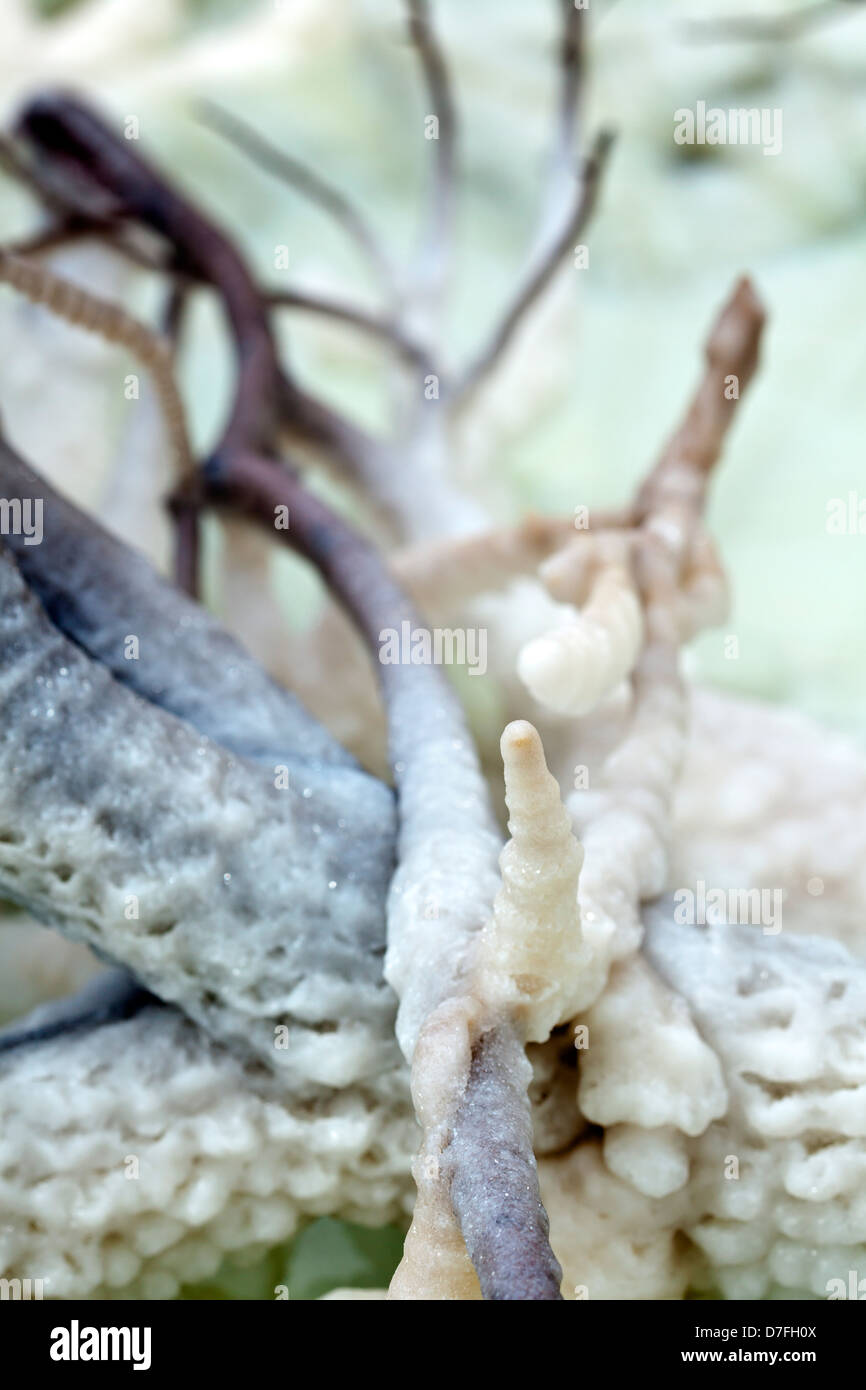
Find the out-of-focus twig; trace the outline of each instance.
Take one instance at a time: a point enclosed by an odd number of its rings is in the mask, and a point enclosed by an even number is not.
[[[26,108],[19,122],[21,137],[35,147],[43,166],[56,167],[57,179],[66,178],[71,189],[83,188],[115,207],[125,220],[153,229],[169,244],[173,271],[213,287],[219,293],[229,322],[238,365],[235,389],[228,420],[215,450],[218,454],[274,448],[283,429],[290,428],[297,438],[330,455],[360,475],[381,464],[378,442],[294,382],[280,361],[271,326],[269,306],[232,240],[82,102],[62,94],[45,94]],[[176,492],[172,503],[179,536],[178,575],[187,586],[195,559],[190,554],[197,506],[194,480]]]
[[[637,494],[634,517],[636,523],[646,523],[654,516],[669,515],[672,510],[694,525],[703,510],[707,483],[740,400],[756,370],[765,314],[749,279],[739,279],[711,329],[705,348],[706,367],[683,420],[663,449],[660,458]]]
[[[333,319],[354,327],[366,334],[379,339],[394,350],[409,363],[426,373],[432,369],[429,358],[423,346],[417,342],[394,320],[386,316],[381,316],[335,299],[298,290],[272,290],[265,292],[267,303],[274,308],[290,308]]]
[[[246,122],[212,101],[202,101],[199,106],[202,119],[206,126],[222,136],[261,168],[304,195],[330,215],[351,238],[372,267],[383,286],[389,289],[393,276],[391,266],[378,238],[364,215],[342,191],[303,161],[278,149],[270,140],[262,136]]]
[[[431,110],[438,123],[435,138],[434,168],[428,210],[423,232],[418,270],[423,293],[428,296],[436,295],[442,290],[451,253],[455,204],[457,122],[449,70],[432,22],[429,0],[407,0],[410,37],[420,60]]]
[[[765,17],[743,14],[694,19],[687,22],[686,31],[690,38],[711,41],[719,39],[733,41],[753,40],[758,41],[781,41],[795,39],[824,23],[843,16],[863,0],[817,0],[813,4],[776,16]]]
[[[462,407],[498,364],[527,315],[548,285],[571,247],[575,237],[579,236],[591,217],[595,205],[600,180],[614,137],[612,132],[602,131],[596,139],[592,152],[585,162],[582,179],[576,190],[571,210],[558,235],[539,259],[532,260],[514,295],[512,302],[486,345],[468,367],[455,391],[456,400]]]
[[[585,37],[585,12],[575,7],[573,0],[557,0],[561,14],[558,44],[560,83],[554,122],[554,129],[550,158],[547,189],[535,240],[535,253],[539,253],[557,233],[564,214],[571,204],[571,194],[579,162],[580,143],[578,125],[582,80],[583,52]]]

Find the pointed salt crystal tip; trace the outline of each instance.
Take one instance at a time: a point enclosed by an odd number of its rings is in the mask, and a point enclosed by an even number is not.
[[[515,720],[508,724],[504,730],[500,742],[500,747],[503,760],[507,760],[509,755],[516,755],[536,750],[541,751],[541,742],[539,734],[533,725],[528,720]]]

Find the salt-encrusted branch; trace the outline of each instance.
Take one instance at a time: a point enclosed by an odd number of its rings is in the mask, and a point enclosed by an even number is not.
[[[547,770],[540,738],[532,726],[521,720],[506,728],[501,741],[511,839],[500,857],[502,880],[490,920],[476,941],[464,994],[443,1005],[431,1017],[420,1037],[413,1092],[426,1137],[415,1171],[419,1194],[403,1260],[392,1282],[391,1296],[401,1298],[474,1296],[460,1248],[452,1237],[441,1192],[446,1183],[485,1299],[556,1300],[562,1272],[549,1247],[546,1217],[538,1197],[527,1093],[532,1070],[524,1052],[525,1041],[542,1039],[596,995],[602,979],[584,949],[576,895],[583,853],[572,833],[556,781]],[[495,1145],[497,1184],[493,1184],[484,1158]]]
[[[526,1092],[532,1075],[522,1039],[515,1029],[506,1025],[481,1035],[473,1047],[465,1095],[453,1123],[451,1138],[441,1160],[445,1174],[450,1176],[451,1200],[485,1300],[560,1301],[561,1269],[549,1245],[549,1222],[539,1195],[536,1163],[533,1155],[532,1120]],[[495,1183],[491,1182],[491,1159],[495,1164]]]
[[[574,523],[569,519],[531,516],[514,527],[503,527],[477,535],[431,540],[397,552],[389,561],[391,567],[425,613],[454,611],[467,600],[485,591],[502,589],[518,576],[534,572],[542,561],[575,537]]]
[[[706,369],[685,417],[639,491],[630,518],[631,526],[617,532],[586,533],[542,567],[542,576],[554,598],[574,605],[571,620],[529,642],[520,653],[517,670],[530,692],[548,708],[577,715],[588,713],[626,677],[635,666],[642,640],[642,622],[632,569],[641,534],[651,532],[676,555],[676,576],[670,599],[680,641],[693,635],[699,627],[720,618],[726,607],[726,587],[715,552],[701,525],[708,478],[718,458],[738,400],[749,384],[756,367],[764,313],[748,280],[740,280],[711,328],[705,349]]]
[[[199,110],[205,124],[232,144],[261,168],[303,194],[329,214],[352,239],[375,272],[382,286],[390,290],[393,278],[393,271],[376,235],[365,216],[343,192],[317,171],[299,159],[282,151],[243,120],[210,99],[199,103]]]
[[[465,922],[467,934],[480,927],[493,896],[484,894],[493,884],[498,838],[484,783],[458,698],[439,667],[406,659],[389,660],[384,644],[389,634],[425,632],[424,622],[370,543],[305,487],[294,473],[276,461],[263,456],[246,455],[229,461],[214,460],[205,470],[206,494],[211,500],[248,514],[272,531],[277,508],[288,508],[289,527],[274,534],[310,559],[337,598],[348,608],[378,660],[378,672],[388,712],[390,757],[401,800],[400,864],[391,898],[400,899],[402,878],[414,883],[431,878],[426,890],[432,898],[454,896],[453,911]],[[450,944],[442,953],[436,941],[448,934],[429,930],[429,919],[407,925],[419,935],[416,948],[431,957],[425,985],[432,997],[404,1002],[398,1027],[404,1049],[410,1057],[417,1031],[445,982],[457,978],[461,964]],[[448,886],[467,859],[466,881],[459,892]],[[445,862],[449,873],[435,889],[440,873],[429,866]],[[400,969],[410,971],[417,962],[406,956]],[[438,852],[453,841],[453,857]]]
[[[428,1142],[419,1164],[419,1221],[427,1199],[447,1227],[440,1182],[446,1177],[459,1220],[466,1223],[482,1268],[475,1267],[488,1297],[552,1297],[558,1286],[557,1266],[546,1240],[546,1222],[537,1189],[526,1093],[529,1069],[515,1071],[520,1046],[499,1032],[500,1017],[490,1014],[492,1037],[482,1048],[474,1071],[446,1052],[444,1064],[434,1044],[420,1042],[431,1027],[435,1037],[442,1009],[449,1018],[457,1001],[470,994],[474,955],[496,891],[496,857],[499,841],[474,747],[455,695],[438,667],[404,659],[382,662],[384,638],[424,630],[420,619],[371,546],[275,461],[249,455],[228,467],[211,464],[207,472],[208,495],[271,525],[276,506],[287,506],[292,523],[279,535],[313,561],[333,591],[350,610],[379,658],[379,673],[388,711],[389,751],[400,804],[399,858],[390,893],[387,974],[401,1000],[397,1029],[404,1052],[410,1059],[419,1048],[415,1067],[416,1093]],[[442,1151],[456,1134],[459,1141],[448,1163],[429,1178],[434,1192],[426,1191],[422,1163]],[[500,1238],[509,1224],[522,1230],[526,1244],[522,1264],[513,1267],[514,1241]],[[472,1093],[476,1083],[495,1104],[490,1112]],[[467,1175],[464,1165],[484,1155],[481,1174]],[[493,1069],[507,1059],[512,1070],[496,1077]],[[476,1206],[477,1183],[483,1182],[485,1201]],[[467,1014],[465,1042],[471,1048],[473,1031]],[[522,1175],[518,1194],[513,1187],[516,1171]],[[417,1097],[427,1090],[426,1110]]]
[[[277,686],[206,610],[192,602],[155,572],[144,556],[124,544],[55,491],[0,436],[0,494],[28,516],[37,501],[40,506],[41,544],[30,544],[25,529],[11,530],[5,542],[15,552],[20,570],[56,625],[122,682],[231,750],[272,767],[291,758],[351,766],[353,761],[291,694]],[[130,637],[136,641],[139,659],[128,659]]]
[[[510,305],[488,343],[469,365],[455,391],[455,400],[462,406],[495,368],[531,309],[549,284],[577,237],[581,234],[593,212],[603,170],[614,139],[612,132],[602,131],[597,137],[591,153],[584,164],[582,178],[577,185],[572,205],[557,235],[538,257],[534,257],[519,284]]]
[[[706,487],[739,400],[751,381],[758,363],[759,345],[766,316],[748,278],[738,281],[711,329],[705,347],[706,368],[685,417],[664,448],[657,463],[637,494],[634,520],[644,522],[653,514],[664,510],[669,522],[687,528],[693,525],[703,509]]]
[[[33,303],[42,305],[67,322],[127,350],[142,363],[150,374],[161,404],[179,478],[188,475],[195,466],[187,428],[185,408],[175,381],[171,343],[153,329],[128,313],[121,307],[89,292],[43,265],[0,248],[0,281],[12,287]]]
[[[0,751],[0,886],[4,896],[125,966],[160,998],[176,1003],[208,1032],[290,1074],[294,1066],[328,1086],[376,1073],[388,1055],[393,1002],[381,976],[385,895],[393,864],[393,804],[386,789],[364,774],[340,766],[259,767],[230,755],[189,726],[126,689],[55,628],[5,550],[0,555],[0,695],[6,732]],[[328,1048],[320,1027],[338,1021],[354,1035],[354,1046]],[[285,1046],[275,1046],[278,1028],[286,1029]],[[312,1001],[309,979],[323,984]]]
[[[589,963],[584,945],[578,906],[578,888],[584,851],[572,832],[570,818],[562,803],[558,783],[548,770],[540,735],[528,721],[518,720],[505,727],[501,740],[510,839],[500,855],[501,885],[494,902],[492,919],[481,940],[476,961],[477,991],[494,1014],[507,1015],[526,1042],[544,1042],[554,1028],[573,1017],[589,997]]]

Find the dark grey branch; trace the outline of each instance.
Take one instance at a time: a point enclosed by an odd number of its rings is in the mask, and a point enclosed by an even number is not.
[[[504,1027],[482,1035],[473,1050],[468,1087],[441,1160],[450,1178],[452,1201],[485,1300],[559,1301],[562,1271],[549,1245],[549,1222],[539,1194],[537,1168],[532,1146],[532,1122],[527,1090],[530,1068],[521,1041],[514,1032]]]
[[[103,957],[123,965],[160,999],[175,1003],[211,1035],[291,1076],[340,1086],[382,1067],[393,1054],[393,999],[382,977],[385,897],[393,868],[394,803],[385,786],[351,768],[288,765],[284,784],[277,779],[278,767],[263,768],[233,756],[184,723],[134,694],[57,630],[25,584],[9,552],[0,551],[0,694],[5,732],[0,748],[0,892],[43,922],[91,945]],[[328,1049],[322,1050],[320,1032],[336,1023],[355,1031],[354,1076],[328,1074]],[[275,1048],[275,1027],[287,1027],[286,1048]],[[321,981],[312,1008],[309,980]],[[309,1057],[315,1046],[321,1060],[311,1067]]]

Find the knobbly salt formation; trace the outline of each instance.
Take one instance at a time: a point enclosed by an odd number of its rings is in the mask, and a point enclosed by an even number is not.
[[[38,1268],[55,1298],[134,1292],[161,1298],[217,1269],[224,1253],[266,1250],[325,1212],[374,1223],[413,1217],[390,1297],[523,1299],[820,1296],[866,1253],[865,761],[802,719],[686,688],[679,648],[725,612],[725,573],[702,519],[708,480],[756,365],[764,314],[748,281],[737,283],[708,335],[705,369],[686,415],[631,505],[576,525],[553,517],[495,527],[457,477],[461,429],[525,318],[588,219],[610,140],[602,136],[574,188],[583,12],[562,5],[560,106],[547,200],[514,301],[462,373],[443,369],[439,316],[451,247],[458,128],[447,67],[424,0],[409,0],[410,31],[440,126],[423,247],[402,312],[376,321],[345,306],[315,306],[387,340],[403,373],[395,438],[375,440],[305,392],[278,356],[270,314],[288,302],[260,287],[228,237],[79,99],[44,94],[23,112],[9,158],[52,212],[53,225],[0,263],[11,286],[157,365],[176,462],[177,588],[47,486],[8,442],[0,442],[0,492],[45,502],[43,544],[7,536],[0,559],[0,887],[42,921],[86,942],[117,966],[72,1001],[39,1009],[0,1038],[0,1271],[15,1278]],[[39,269],[46,248],[84,234],[158,270],[181,297],[206,284],[225,307],[239,369],[227,427],[209,456],[191,467],[168,372],[172,346],[146,326]],[[249,582],[249,524],[274,532],[275,509],[289,509],[284,539],[315,565],[336,602],[281,674],[351,740],[366,767],[390,766],[393,788],[368,772],[197,603],[199,522],[206,507],[232,518],[228,571]],[[427,621],[486,629],[497,714],[471,733],[455,690],[436,667],[373,663],[382,631]],[[780,885],[785,928],[683,920],[677,896],[703,880],[722,890]],[[210,113],[225,133],[332,210],[388,282],[391,264],[346,200],[223,112]],[[314,495],[284,457],[287,438],[375,506],[390,560]],[[432,371],[443,386],[437,411],[418,411],[418,377]],[[503,768],[509,839],[498,829]]]

